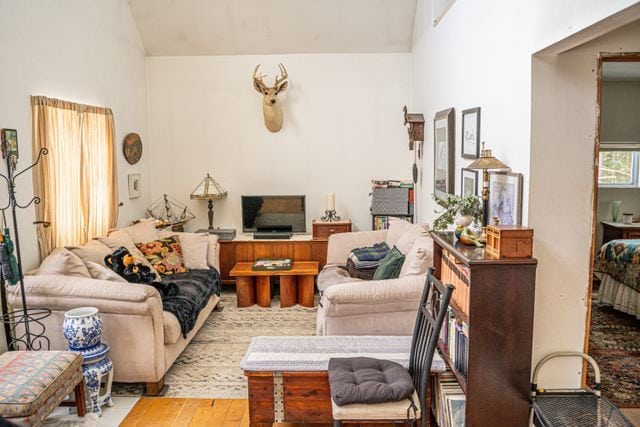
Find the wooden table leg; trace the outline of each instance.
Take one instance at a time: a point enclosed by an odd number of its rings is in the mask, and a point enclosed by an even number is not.
[[[257,304],[262,307],[271,307],[271,289],[270,276],[256,276],[256,296]]]
[[[305,275],[303,276],[298,276],[298,303],[303,306],[308,307],[314,307],[314,294],[315,276],[311,275]]]
[[[237,303],[237,307],[246,307],[254,305],[256,297],[255,284],[254,277],[242,276],[236,278],[236,285]]]
[[[289,307],[294,306],[297,302],[297,277],[292,275],[284,275],[280,277],[280,307]]]

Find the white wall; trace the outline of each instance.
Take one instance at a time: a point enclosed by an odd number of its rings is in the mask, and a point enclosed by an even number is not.
[[[44,0],[38,1],[0,0],[0,14],[3,18],[0,28],[0,51],[3,59],[0,68],[0,127],[17,129],[20,155],[19,168],[31,164],[31,130],[30,95],[41,95],[112,108],[115,117],[120,199],[125,203],[120,212],[119,224],[126,224],[133,218],[142,216],[150,200],[148,183],[149,169],[149,156],[144,154],[141,163],[129,167],[122,155],[122,139],[130,131],[138,132],[148,148],[145,67],[145,54],[126,0],[104,0],[87,2],[79,0]],[[24,270],[36,267],[39,260],[34,211],[33,207],[18,213]],[[129,201],[127,195],[127,172],[142,172],[143,194],[139,199]],[[32,174],[27,173],[20,178],[17,187],[18,198],[24,203],[33,196]],[[6,190],[0,189],[0,204],[6,204]],[[6,174],[6,165],[0,166],[0,173]],[[5,348],[0,341],[0,352]]]
[[[437,111],[451,107],[456,107],[456,192],[459,187],[459,170],[471,161],[460,159],[461,110],[478,106],[482,108],[481,138],[492,148],[495,156],[525,176],[523,220],[535,229],[534,254],[539,261],[537,278],[533,361],[537,361],[543,354],[560,349],[581,350],[584,338],[585,318],[585,297],[587,282],[589,236],[591,210],[590,199],[589,172],[569,167],[578,163],[573,153],[579,148],[566,149],[564,139],[555,137],[547,140],[537,154],[535,169],[531,151],[532,54],[636,2],[632,1],[558,1],[515,2],[504,0],[489,2],[456,1],[436,28],[432,26],[431,1],[423,0],[418,3],[412,59],[412,96],[411,110],[423,112],[427,118],[426,135],[433,135],[432,118]],[[434,204],[428,196],[432,191],[433,149],[427,149],[423,165],[424,172],[421,211],[426,220],[434,218]],[[556,382],[579,379],[579,367],[575,364],[550,370],[543,380],[554,378]],[[573,89],[573,83],[568,83],[547,94],[549,109]],[[593,125],[595,118],[595,96],[585,106],[578,104],[569,107],[590,113],[583,125]],[[593,138],[584,142],[585,158],[593,154]],[[556,177],[538,182],[535,195],[530,185],[537,176]],[[564,198],[566,188],[575,189],[581,197]],[[595,69],[595,57],[592,53],[586,70],[590,72]],[[555,168],[565,173],[561,178],[549,172]],[[567,112],[555,110],[562,118]],[[576,242],[577,249],[565,242]],[[569,140],[574,141],[578,136],[573,134]]]
[[[208,172],[228,190],[229,197],[215,203],[215,226],[241,229],[240,195],[263,194],[305,194],[307,198],[307,230],[311,232],[310,221],[324,213],[324,193],[336,192],[338,214],[353,221],[355,229],[370,229],[370,180],[376,178],[410,178],[411,162],[401,108],[410,100],[410,54],[311,55],[180,57],[148,57],[149,121],[153,146],[151,155],[153,199],[166,193],[188,204],[198,217],[186,225],[191,230],[207,225],[206,202],[188,200],[189,195]],[[263,124],[261,95],[253,89],[251,77],[255,64],[262,63],[262,72],[270,75],[264,82],[272,84],[278,61],[287,66],[290,82],[289,88],[280,97],[284,112],[284,127],[279,133],[270,133]]]
[[[120,200],[125,204],[120,210],[119,224],[126,224],[133,218],[140,217],[150,200],[148,191],[149,157],[143,153],[142,161],[133,167],[127,164],[122,154],[122,140],[127,133],[134,131],[139,134],[148,149],[145,68],[145,54],[126,0],[102,0],[98,2],[88,2],[77,0],[51,0],[32,2],[13,0],[1,0],[0,15],[6,18],[0,28],[0,49],[4,58],[0,73],[0,127],[17,128],[20,154],[19,168],[31,164],[31,122],[30,95],[42,95],[76,102],[108,107],[113,110],[115,117]],[[20,212],[20,227],[25,269],[35,268],[39,260],[33,209]],[[142,172],[143,197],[129,201],[127,194],[127,174],[131,172]],[[18,196],[25,202],[33,193],[31,173],[21,176],[18,187]],[[6,200],[6,191],[0,190],[0,203]]]

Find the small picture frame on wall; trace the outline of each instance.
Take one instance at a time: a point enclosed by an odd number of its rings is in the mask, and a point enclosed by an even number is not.
[[[128,193],[129,199],[134,199],[140,197],[141,193],[141,175],[138,173],[134,174],[128,174]]]
[[[461,174],[460,195],[462,196],[473,195],[478,196],[478,181],[479,171],[465,168],[461,168]]]
[[[477,159],[480,154],[480,123],[481,111],[480,107],[464,110],[462,111],[462,152],[461,157],[469,159]]]
[[[13,167],[15,168],[17,161],[19,157],[18,147],[17,130],[13,129],[2,129],[0,132],[1,150],[3,159],[9,158]]]
[[[441,198],[454,193],[455,167],[455,112],[454,108],[450,108],[439,112],[434,116],[434,195]]]
[[[489,175],[489,207],[488,224],[494,223],[494,217],[498,217],[500,225],[521,225],[522,219],[522,198],[523,178],[522,174],[516,173],[500,173],[496,172]]]

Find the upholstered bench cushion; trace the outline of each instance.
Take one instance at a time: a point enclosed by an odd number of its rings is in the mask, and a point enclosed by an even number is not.
[[[368,357],[395,361],[407,369],[412,337],[408,336],[262,336],[252,338],[250,345],[241,362],[241,367],[244,371],[253,372],[269,372],[324,371],[328,369],[329,360],[334,357]],[[432,372],[445,372],[446,364],[436,352],[433,359]]]
[[[82,379],[82,356],[77,353],[62,351],[46,351],[38,352],[12,351],[0,355],[0,415],[13,421],[20,419],[27,424],[35,424],[44,419],[75,387]]]
[[[356,357],[352,358],[331,358],[328,367],[328,375],[332,400],[340,406],[355,403],[380,403],[392,401],[399,401],[411,397],[414,391],[413,381],[408,371],[398,363],[386,360],[364,357]]]
[[[415,391],[412,396],[412,400],[406,399],[400,401],[371,404],[363,404],[357,403],[339,406],[332,399],[332,415],[335,420],[367,420],[369,419],[378,421],[383,420],[419,419],[421,416],[421,412],[418,395]]]

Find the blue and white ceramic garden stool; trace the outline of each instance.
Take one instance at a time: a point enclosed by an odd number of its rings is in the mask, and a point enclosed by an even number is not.
[[[103,323],[96,307],[82,307],[66,312],[63,325],[64,335],[69,344],[69,350],[83,354],[83,372],[88,392],[87,395],[89,400],[91,412],[101,415],[101,405],[113,406],[111,391],[113,376],[113,365],[109,355],[109,346],[100,342],[103,329]],[[101,383],[105,381],[104,394],[100,395]]]

